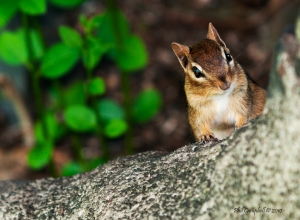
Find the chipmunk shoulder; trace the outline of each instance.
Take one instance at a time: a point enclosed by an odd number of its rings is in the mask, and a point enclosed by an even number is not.
[[[202,142],[214,141],[228,137],[235,129],[241,127],[250,120],[262,114],[265,101],[265,90],[260,87],[247,75],[243,69],[231,55],[229,50],[224,42],[220,37],[214,26],[210,22],[208,30],[207,38],[190,47],[176,43],[172,43],[172,48],[180,63],[185,73],[185,83],[184,87],[188,104],[188,119],[196,139]]]

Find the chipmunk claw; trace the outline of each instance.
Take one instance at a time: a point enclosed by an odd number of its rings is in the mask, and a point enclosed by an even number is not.
[[[211,142],[216,142],[220,141],[216,138],[215,138],[213,134],[208,134],[204,135],[201,135],[199,139],[199,141],[201,144],[205,144]]]

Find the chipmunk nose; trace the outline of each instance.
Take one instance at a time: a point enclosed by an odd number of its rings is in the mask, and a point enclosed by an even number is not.
[[[231,85],[231,83],[229,82],[223,82],[220,86],[219,84],[220,89],[225,90],[229,89]]]

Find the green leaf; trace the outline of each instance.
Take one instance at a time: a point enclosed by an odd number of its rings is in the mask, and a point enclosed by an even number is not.
[[[148,57],[146,49],[144,44],[142,40],[137,36],[130,36],[123,42],[123,46],[120,52],[119,50],[116,56],[117,63],[119,67],[122,71],[129,72],[135,71],[145,67],[148,61]]]
[[[99,101],[98,108],[99,114],[102,121],[105,122],[115,119],[124,119],[125,117],[124,111],[118,103],[111,99],[103,99]]]
[[[79,59],[80,55],[80,51],[76,48],[70,47],[63,43],[58,43],[54,45],[45,53],[45,54],[42,61],[41,67],[42,75],[48,78],[52,79],[60,77],[64,75],[76,64]]]
[[[104,12],[101,18],[101,21],[98,28],[97,35],[99,39],[100,39],[106,44],[111,46],[109,49],[108,53],[112,59],[116,59],[116,55],[118,52],[117,50],[119,46],[125,42],[130,35],[129,23],[128,22],[125,16],[121,11],[117,10],[118,11],[114,11],[106,10],[108,11]],[[118,25],[113,25],[116,24]]]
[[[63,95],[64,95],[64,104],[65,106],[78,105],[84,105],[86,101],[86,94],[84,86],[84,84],[82,81],[78,81],[74,83],[71,86],[66,89]]]
[[[79,19],[81,24],[84,28],[85,32],[87,35],[91,35],[91,32],[96,28],[98,28],[103,21],[103,14],[99,14],[101,15],[97,15],[89,19],[87,19],[87,17],[83,15],[80,15]]]
[[[25,43],[25,38],[24,33],[20,30],[19,30],[15,32],[4,31],[0,36],[0,57],[6,62],[12,65],[17,65],[24,64],[28,61],[28,56]]]
[[[35,15],[44,14],[46,11],[46,0],[19,0],[19,6],[20,10],[26,13],[26,14]]]
[[[77,6],[84,2],[86,0],[50,0],[50,4],[51,3],[56,6],[63,8],[69,8]]]
[[[4,31],[0,37],[0,49],[1,47],[0,54],[1,58],[8,63],[13,65],[26,64],[28,60],[28,54],[26,44],[25,32],[24,29],[19,28],[17,31],[13,32]],[[33,58],[35,60],[42,57],[44,52],[43,47],[41,36],[39,34],[36,30],[32,29],[33,30],[29,30],[29,35],[30,45],[32,46]]]
[[[89,21],[87,17],[83,14],[82,13],[79,17],[79,21],[82,26],[86,29],[88,26]]]
[[[16,13],[18,8],[18,0],[13,1],[9,0],[1,0],[0,3],[0,28],[5,26]]]
[[[115,138],[120,136],[125,133],[128,127],[127,123],[123,120],[119,119],[114,119],[110,121],[105,125],[104,130],[105,135],[110,138]]]
[[[75,105],[67,108],[64,113],[64,118],[66,123],[68,127],[75,131],[80,132],[86,132],[91,130],[95,128],[96,126],[96,116],[93,110],[83,105]]]
[[[44,51],[42,38],[40,34],[37,30],[32,29],[29,33],[31,44],[32,45],[33,57],[35,60],[39,59],[44,55]]]
[[[65,164],[62,169],[61,174],[62,172],[62,176],[71,176],[84,172],[84,168],[80,163],[76,162],[70,162],[66,164]]]
[[[104,94],[105,90],[105,84],[103,79],[99,77],[97,77],[93,78],[88,84],[88,87],[87,88],[89,93],[92,95],[97,96],[95,95],[100,95]]]
[[[162,103],[162,99],[160,94],[157,90],[153,89],[149,89],[144,91],[138,95],[134,103],[133,108],[133,116],[134,120],[138,123],[144,123],[150,120],[151,119],[157,114],[161,107]]]
[[[88,69],[92,70],[99,62],[103,54],[108,50],[109,46],[110,45],[105,44],[97,39],[97,38],[89,36],[86,40],[86,46],[83,51],[83,60],[84,66]]]
[[[99,14],[95,16],[94,16],[89,19],[89,30],[92,31],[96,28],[100,28],[98,27],[102,24],[104,16],[102,15],[104,14]]]
[[[59,34],[63,42],[67,45],[71,47],[75,47],[80,48],[82,47],[82,40],[80,34],[75,30],[69,27],[65,26],[60,26],[59,29]]]
[[[129,28],[129,24],[124,14],[120,11],[113,11],[107,10],[107,11],[103,13],[103,17],[101,18],[102,22],[101,22],[97,33],[98,37],[104,41],[104,42],[115,45],[117,44],[118,40],[115,35],[115,30],[118,34],[118,38],[123,42],[130,34]],[[115,24],[119,24],[117,26],[113,25]]]
[[[30,150],[27,158],[27,162],[29,166],[33,169],[37,170],[43,168],[50,160],[52,156],[53,150],[53,146],[51,142],[50,141],[46,142],[48,141],[41,143],[39,143],[34,147]]]
[[[63,126],[59,125],[59,123],[56,118],[54,114],[50,112],[49,112],[44,116],[43,121],[44,125],[46,125],[46,130],[48,139],[55,141],[56,140],[63,136],[63,135],[65,132],[65,130]],[[47,142],[47,139],[44,134],[43,126],[41,121],[40,121],[36,123],[34,129],[36,141],[39,143],[42,143]]]
[[[142,40],[137,36],[131,35],[129,29],[129,25],[124,15],[121,11],[106,11],[103,15],[102,21],[99,26],[98,32],[97,33],[98,37],[106,43],[112,45],[110,52],[111,57],[116,60],[118,65],[122,71],[129,72],[138,70],[142,68],[146,65],[148,61],[148,57],[146,49],[144,44]],[[119,25],[113,25],[117,23]]]

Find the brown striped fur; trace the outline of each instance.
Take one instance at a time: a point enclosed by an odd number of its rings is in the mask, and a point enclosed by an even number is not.
[[[190,47],[176,43],[172,43],[172,48],[185,72],[185,90],[188,103],[188,116],[190,125],[197,140],[205,142],[228,137],[235,129],[240,127],[245,124],[248,120],[252,119],[262,114],[265,101],[265,91],[253,82],[238,63],[230,56],[232,60],[226,60],[225,50],[229,54],[231,53],[210,22],[208,31],[207,38]],[[201,77],[197,78],[192,70],[193,65],[202,71]]]

